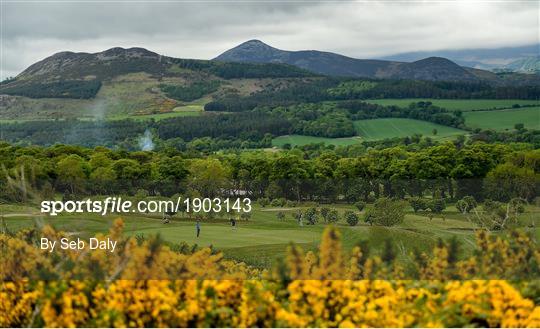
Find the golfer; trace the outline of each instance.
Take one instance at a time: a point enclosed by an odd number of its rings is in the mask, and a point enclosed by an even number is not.
[[[200,226],[200,220],[197,220],[196,223],[196,237],[198,238],[200,234],[201,227]]]

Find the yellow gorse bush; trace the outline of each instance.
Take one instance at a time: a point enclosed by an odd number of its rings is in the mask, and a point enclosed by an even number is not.
[[[423,254],[417,265],[419,280],[399,278],[403,270],[399,264],[387,264],[377,257],[364,257],[360,248],[356,246],[347,257],[342,253],[340,232],[331,226],[325,230],[318,253],[304,253],[298,246],[290,245],[284,264],[269,272],[256,270],[244,264],[223,259],[221,255],[205,248],[188,254],[175,252],[158,240],[138,241],[134,238],[124,238],[122,234],[123,223],[118,219],[107,236],[116,238],[122,245],[117,253],[111,254],[96,250],[49,252],[40,250],[32,244],[32,231],[21,231],[14,236],[0,235],[0,248],[4,265],[1,269],[0,308],[0,327],[32,326],[65,327],[97,326],[102,327],[311,327],[457,327],[461,326],[540,327],[540,307],[534,302],[540,299],[537,282],[530,279],[538,270],[528,267],[539,263],[540,255],[535,243],[526,235],[515,233],[508,239],[490,236],[484,232],[477,233],[478,252],[463,261],[452,261],[446,246],[438,245],[430,256]],[[513,281],[474,279],[487,274],[500,275]],[[63,235],[46,226],[40,234],[57,238]],[[387,276],[395,279],[372,279]]]

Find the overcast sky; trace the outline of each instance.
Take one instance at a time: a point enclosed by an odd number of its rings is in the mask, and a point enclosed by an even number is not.
[[[246,40],[259,39],[277,48],[288,50],[314,49],[335,52],[358,58],[369,58],[411,51],[516,46],[537,43],[539,38],[539,1],[467,1],[459,2],[441,1],[437,2],[419,1],[409,3],[384,1],[335,3],[325,2],[248,2],[244,0],[224,3],[214,2],[201,3],[164,1],[110,2],[91,3],[85,1],[18,2],[2,2],[2,78],[16,75],[33,63],[59,51],[96,52],[113,47],[143,47],[161,54],[176,57],[209,59]]]

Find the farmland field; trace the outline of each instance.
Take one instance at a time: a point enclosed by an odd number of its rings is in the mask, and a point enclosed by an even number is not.
[[[424,121],[401,118],[383,118],[381,119],[365,120],[355,121],[355,127],[359,136],[366,140],[379,140],[389,138],[411,136],[415,134],[420,134],[434,138],[440,139],[468,133],[467,132],[459,129],[440,125]],[[433,134],[433,129],[437,129],[437,135]]]
[[[157,121],[164,119],[176,117],[198,116],[204,113],[204,105],[186,105],[184,106],[180,106],[175,108],[170,112],[152,114],[144,115],[128,115],[130,114],[122,115],[112,116],[107,119],[111,120],[122,120],[126,119],[141,120],[146,120],[153,119]]]
[[[540,129],[540,107],[529,107],[531,108],[488,111],[479,111],[464,113],[465,121],[466,125],[472,128],[479,128],[500,130],[513,129],[515,124],[520,123],[524,124],[525,128],[534,129]]]
[[[500,109],[511,108],[514,104],[525,105],[538,105],[538,101],[534,100],[505,99],[501,100],[495,99],[432,99],[410,98],[404,99],[382,99],[368,100],[365,102],[382,105],[395,105],[401,107],[407,107],[410,103],[424,101],[429,101],[438,106],[451,110],[459,110],[466,111],[479,110]]]
[[[330,144],[338,146],[345,146],[349,145],[358,144],[361,140],[358,138],[353,137],[349,138],[329,138],[309,136],[299,135],[285,135],[273,139],[272,144],[274,146],[282,147],[283,145],[288,144],[292,146],[299,146],[311,144],[316,143],[323,143]]]

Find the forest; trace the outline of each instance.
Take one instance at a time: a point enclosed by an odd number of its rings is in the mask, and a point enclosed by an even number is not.
[[[521,86],[517,87],[511,86],[499,87],[481,83],[445,82],[414,81],[408,80],[377,80],[334,78],[325,78],[301,80],[294,83],[286,88],[265,90],[244,97],[230,96],[225,95],[205,105],[205,111],[242,112],[265,106],[274,107],[302,103],[311,103],[336,100],[392,98],[430,98],[463,99],[536,99],[540,93],[540,86]]]
[[[51,147],[0,145],[1,165],[6,174],[0,180],[3,199],[18,203],[28,197],[17,188],[17,184],[29,184],[34,189],[50,194],[56,192],[68,197],[80,197],[93,194],[134,194],[141,188],[151,195],[171,195],[175,193],[186,193],[190,195],[224,196],[239,190],[256,199],[263,198],[292,200],[299,202],[311,200],[325,203],[340,202],[353,203],[359,201],[370,202],[381,197],[407,198],[427,196],[454,201],[469,195],[478,200],[487,199],[504,202],[517,198],[530,201],[538,194],[539,183],[537,178],[540,171],[540,152],[527,144],[504,145],[479,142],[461,145],[449,142],[412,151],[400,146],[376,150],[370,149],[354,157],[340,154],[332,150],[323,150],[319,154],[298,149],[272,154],[262,151],[217,154],[201,158],[201,153],[183,152],[170,148],[159,152],[110,150],[103,147],[87,148],[78,146],[58,145]]]

